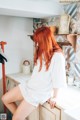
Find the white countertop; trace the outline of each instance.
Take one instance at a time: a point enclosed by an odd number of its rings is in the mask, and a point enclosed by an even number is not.
[[[76,120],[80,120],[80,107],[72,109],[69,110],[66,110],[64,111],[66,116],[66,120]],[[70,119],[68,119],[68,118],[69,118]]]
[[[22,83],[26,81],[26,82],[30,79],[31,73],[30,74],[18,73],[15,73],[11,74],[7,74],[6,77],[10,79],[11,80],[12,80],[17,83]]]
[[[75,86],[68,86],[68,87],[60,90],[57,98],[57,106],[63,109],[67,109],[79,107],[80,105],[80,88],[76,88]]]
[[[67,110],[65,109],[75,108],[80,106],[80,88],[73,87],[71,86],[66,87],[68,88],[60,89],[57,99],[57,101],[56,106],[62,109]],[[26,82],[30,79],[31,73],[27,75],[22,73],[17,73],[13,74],[10,74],[6,75],[8,79],[9,77],[10,80],[14,80],[13,81],[18,83],[25,82],[26,80]]]

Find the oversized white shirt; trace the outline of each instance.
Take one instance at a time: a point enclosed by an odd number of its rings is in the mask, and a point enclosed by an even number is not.
[[[64,55],[60,52],[55,52],[53,56],[52,57],[50,65],[47,71],[46,72],[46,67],[44,61],[43,62],[41,71],[39,72],[40,63],[38,59],[37,65],[34,66],[33,72],[29,81],[23,85],[23,88],[25,93],[23,93],[26,99],[32,98],[30,99],[34,100],[31,102],[35,102],[34,101],[38,103],[39,101],[39,103],[43,103],[48,99],[51,97],[51,92],[53,88],[61,88],[66,86],[66,77],[65,64],[65,60]]]

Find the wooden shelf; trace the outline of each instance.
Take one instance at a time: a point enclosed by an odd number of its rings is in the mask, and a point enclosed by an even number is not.
[[[59,33],[53,35],[67,35],[71,34],[76,35],[80,35],[80,34],[68,33],[70,34],[57,34]],[[26,35],[29,36],[34,36],[32,35]]]
[[[56,42],[61,46],[72,46],[71,43],[67,42]]]
[[[80,34],[69,33],[69,34],[53,34],[57,36],[58,35],[70,35],[70,34],[75,35],[80,35]]]
[[[64,42],[56,42],[60,45],[58,46],[72,46],[72,44],[70,42],[66,41]],[[68,34],[55,34],[58,35],[70,35]],[[33,41],[32,36],[34,35],[28,35]],[[76,35],[78,34],[73,34]]]

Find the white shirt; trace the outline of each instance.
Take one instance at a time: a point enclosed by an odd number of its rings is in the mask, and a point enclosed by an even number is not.
[[[28,84],[31,88],[36,89],[43,89],[43,90],[50,85],[51,87],[56,88],[64,87],[66,84],[66,78],[65,63],[65,59],[62,53],[58,52],[54,53],[53,57],[52,57],[50,65],[48,71],[46,71],[46,67],[44,61],[43,63],[41,71],[39,73],[40,62],[38,61],[37,65],[34,67],[33,72],[31,78],[31,79]]]
[[[46,72],[46,67],[44,63],[45,62],[43,62],[41,71],[39,72],[40,63],[38,59],[38,62],[36,66],[34,66],[34,67],[32,75],[30,79],[27,83],[27,85],[25,82],[25,85],[20,85],[21,87],[20,86],[23,95],[25,99],[29,101],[30,102],[35,105],[40,103],[42,104],[46,101],[51,97],[51,92],[53,88],[61,88],[66,86],[66,78],[65,63],[65,59],[62,53],[61,52],[58,52],[54,53],[53,57],[52,57],[50,65],[47,71]]]

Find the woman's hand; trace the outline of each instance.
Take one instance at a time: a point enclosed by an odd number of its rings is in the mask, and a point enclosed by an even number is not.
[[[50,104],[51,109],[55,107],[56,103],[56,101],[54,101],[54,100],[50,98],[50,99],[47,100],[48,104]]]
[[[54,88],[51,93],[51,99],[50,97],[47,101],[48,104],[50,104],[51,109],[55,107],[57,99],[57,97],[59,89],[58,88]]]

